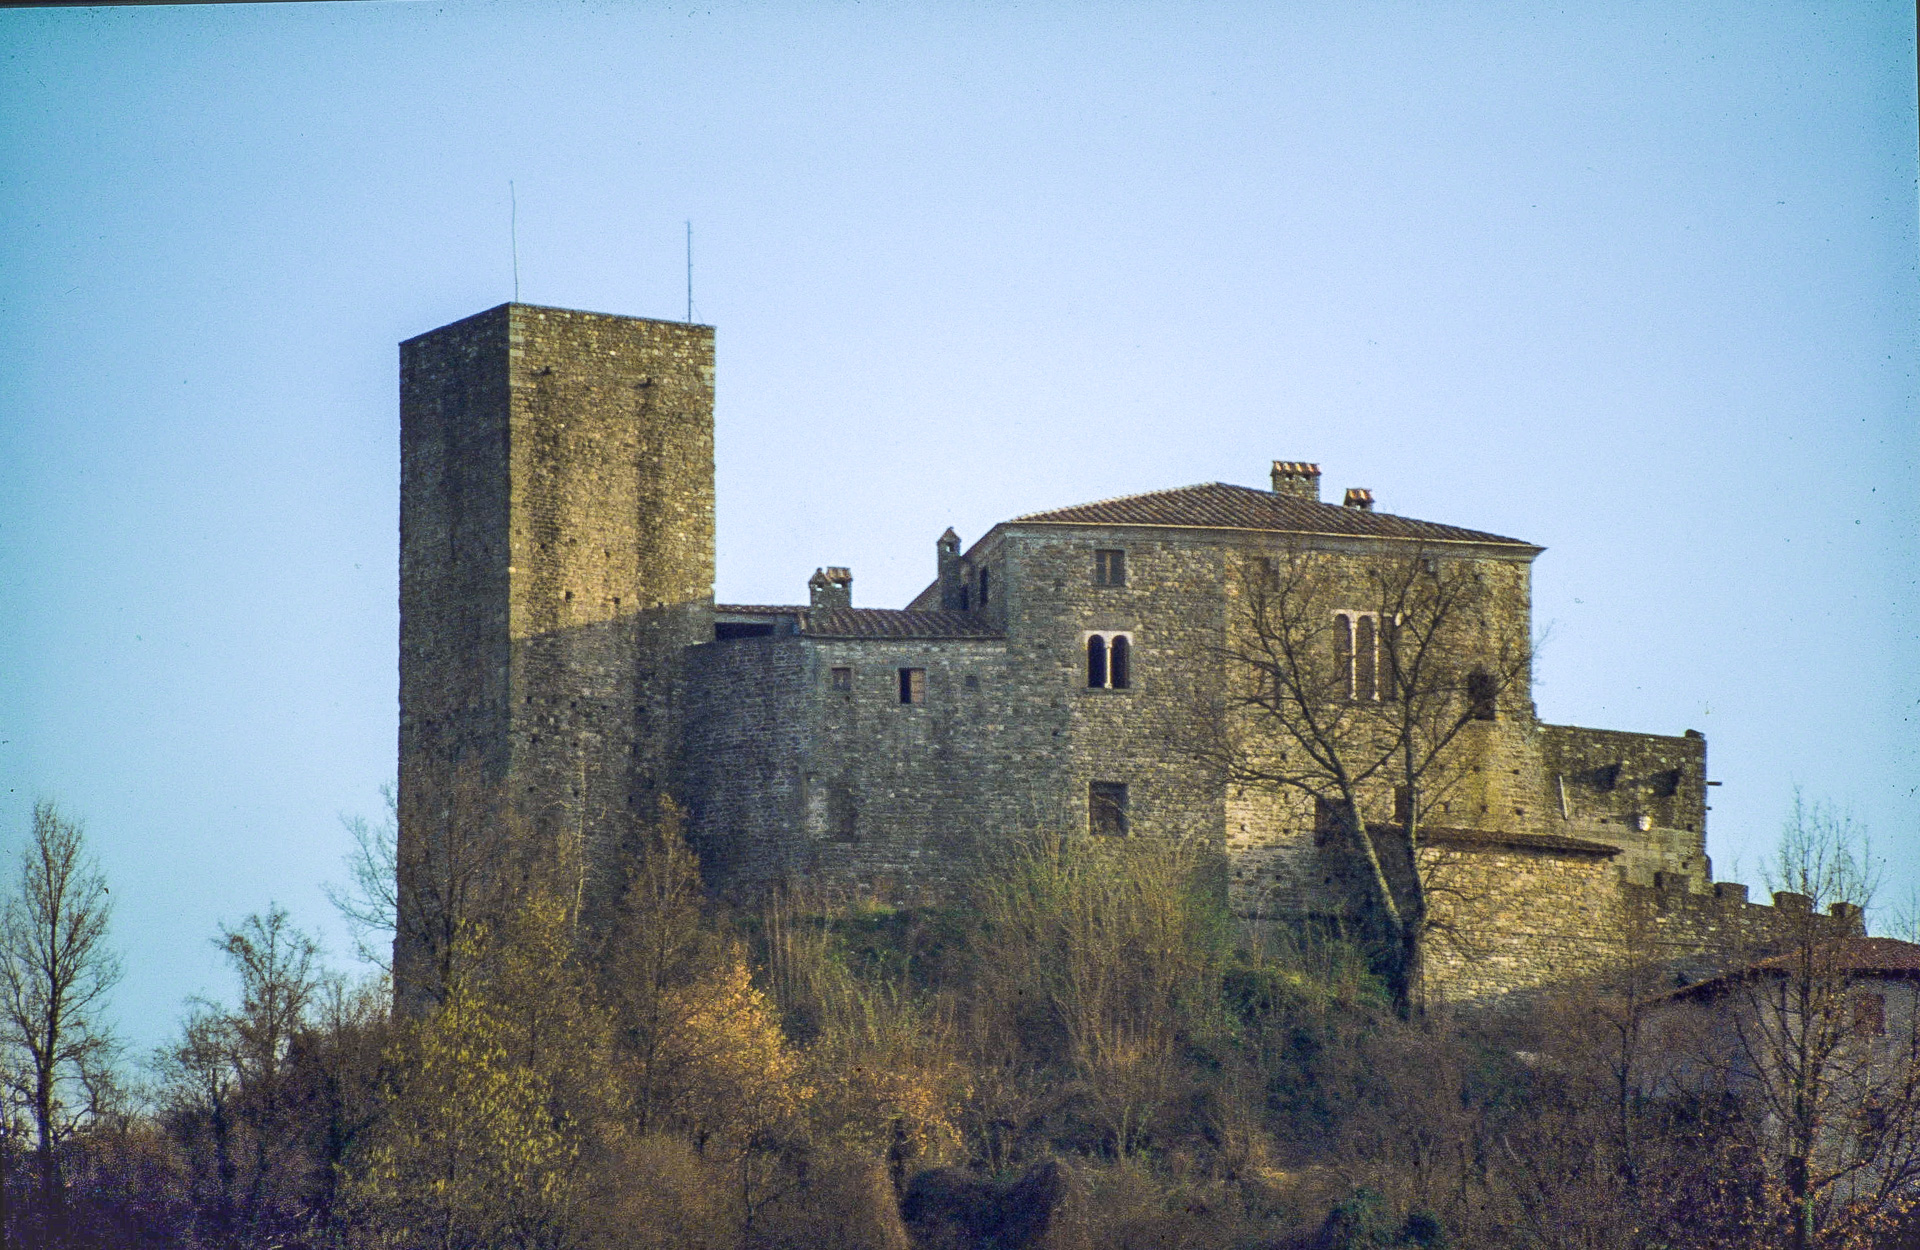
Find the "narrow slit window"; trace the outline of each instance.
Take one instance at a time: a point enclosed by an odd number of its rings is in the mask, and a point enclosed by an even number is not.
[[[1089,799],[1089,831],[1096,836],[1125,837],[1128,833],[1128,786],[1124,783],[1095,781],[1090,784]]]
[[[1109,549],[1095,550],[1094,584],[1098,586],[1119,587],[1126,585],[1125,554],[1123,550]]]
[[[1128,689],[1130,676],[1130,641],[1125,635],[1116,635],[1111,640],[1108,650],[1108,666],[1109,686],[1114,689]]]
[[[920,705],[925,703],[925,680],[926,674],[924,668],[900,668],[899,673],[899,702],[904,705]]]
[[[1103,635],[1095,634],[1087,639],[1087,687],[1092,688],[1106,688],[1109,670],[1106,639]]]
[[[990,603],[990,571],[986,568],[981,568],[979,576],[979,603],[983,608]]]

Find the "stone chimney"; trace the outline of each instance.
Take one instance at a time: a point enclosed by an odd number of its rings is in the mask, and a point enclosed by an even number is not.
[[[966,606],[961,600],[967,589],[959,555],[961,542],[957,534],[950,526],[936,542],[937,564],[942,608],[949,610],[959,610]]]
[[[1348,488],[1345,492],[1342,506],[1370,512],[1374,509],[1374,497],[1370,489],[1364,488]]]
[[[1318,465],[1313,463],[1274,460],[1271,469],[1271,488],[1274,493],[1300,498],[1319,503],[1319,484],[1321,473]]]
[[[852,575],[849,568],[831,565],[823,570],[818,569],[808,581],[811,610],[822,610],[840,608],[851,608],[851,589]]]

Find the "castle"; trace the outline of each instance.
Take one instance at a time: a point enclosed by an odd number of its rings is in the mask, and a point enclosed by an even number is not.
[[[1534,544],[1375,510],[1365,490],[1324,504],[1316,465],[1275,460],[1262,488],[1214,482],[1033,513],[1002,522],[967,547],[950,529],[936,540],[931,584],[904,609],[857,607],[848,569],[817,570],[803,605],[715,605],[712,328],[508,303],[402,344],[400,817],[403,909],[409,868],[459,820],[493,822],[540,854],[574,854],[586,893],[605,894],[664,795],[680,803],[714,888],[745,895],[787,879],[915,896],[957,889],[996,844],[1029,829],[1084,830],[1093,835],[1203,838],[1224,855],[1229,905],[1245,920],[1348,912],[1347,853],[1299,795],[1231,784],[1184,746],[1198,704],[1223,684],[1221,651],[1251,568],[1281,552],[1310,552],[1351,578],[1386,559],[1439,561],[1483,585],[1487,645],[1527,645]],[[1678,970],[1708,971],[1768,929],[1774,909],[1747,902],[1745,887],[1713,883],[1705,848],[1706,742],[1693,731],[1674,737],[1552,725],[1537,720],[1524,668],[1476,708],[1457,745],[1465,780],[1424,840],[1422,872],[1444,865],[1455,885],[1433,898],[1440,929],[1472,940],[1435,943],[1427,956],[1436,993],[1459,1000],[1488,999],[1603,966],[1631,926]],[[1339,621],[1350,684],[1376,643],[1377,615],[1356,610]],[[403,922],[395,972],[419,959]]]

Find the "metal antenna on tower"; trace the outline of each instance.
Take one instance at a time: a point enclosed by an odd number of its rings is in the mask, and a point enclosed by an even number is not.
[[[513,279],[513,301],[519,303],[519,286],[517,256],[517,195],[515,191],[514,182],[510,179],[510,239],[512,251]]]
[[[693,320],[693,308],[692,277],[693,271],[691,241],[691,224],[690,219],[686,223],[686,296],[687,300],[686,323],[691,324]]]

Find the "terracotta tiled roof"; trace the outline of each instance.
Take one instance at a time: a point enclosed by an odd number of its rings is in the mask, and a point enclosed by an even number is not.
[[[1920,974],[1920,945],[1890,938],[1852,937],[1845,940],[1833,955],[1820,960],[1822,968],[1848,972],[1875,972]],[[1749,971],[1792,969],[1798,957],[1788,954],[1760,961],[1750,967]]]
[[[1843,939],[1835,949],[1816,948],[1813,967],[1820,976],[1843,975],[1866,976],[1877,975],[1902,979],[1920,979],[1920,945],[1895,939],[1857,936]],[[1761,960],[1661,995],[1658,999],[1675,999],[1710,994],[1735,982],[1763,977],[1789,975],[1805,958],[1804,954],[1790,953]]]
[[[967,613],[941,610],[927,611],[881,609],[838,608],[807,611],[804,618],[803,632],[812,637],[914,639],[992,638],[1002,636],[987,621]]]
[[[1316,502],[1284,494],[1216,482],[1116,498],[1016,517],[1010,524],[1080,524],[1232,529],[1293,533],[1495,544],[1529,548],[1534,545],[1508,537],[1383,513]]]
[[[1447,827],[1425,827],[1420,830],[1420,840],[1424,844],[1464,849],[1512,848],[1542,852],[1598,857],[1611,857],[1622,853],[1622,848],[1606,843],[1552,834],[1529,834]]]

